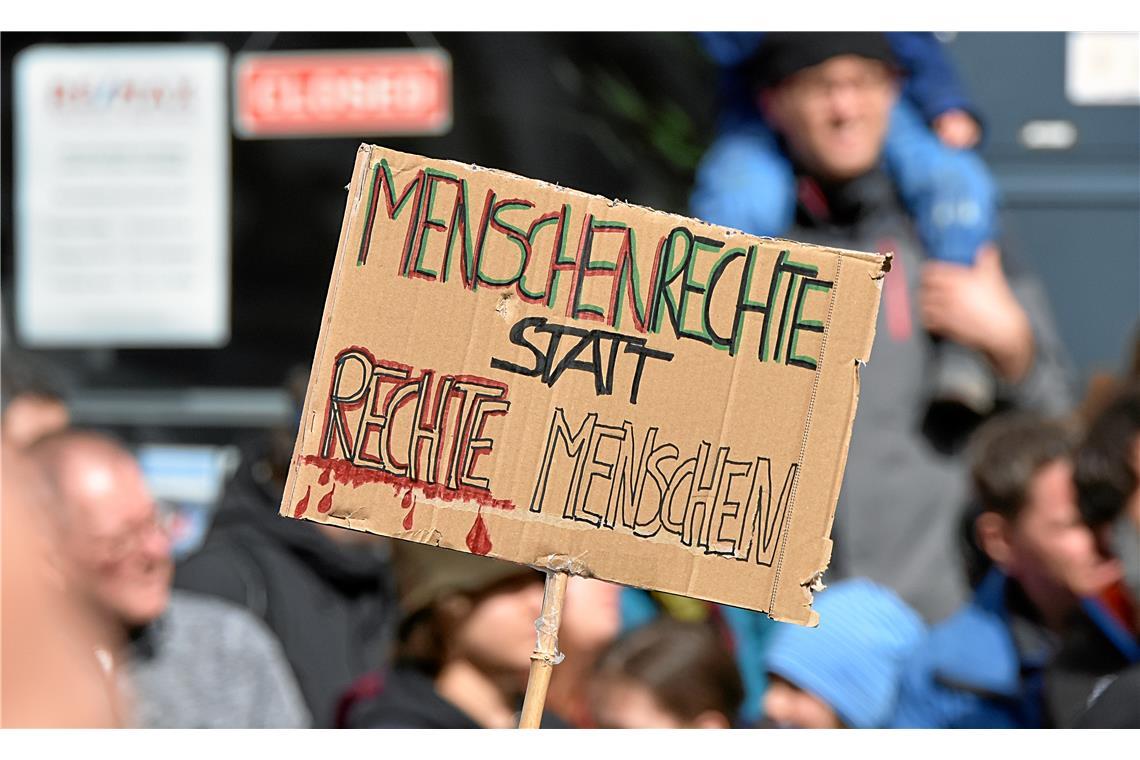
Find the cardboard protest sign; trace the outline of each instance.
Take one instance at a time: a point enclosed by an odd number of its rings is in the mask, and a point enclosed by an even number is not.
[[[830,531],[858,397],[859,366],[870,354],[886,257],[763,238],[495,171],[363,145],[359,149],[294,456],[281,514],[546,567],[552,556],[565,555],[594,577],[767,612],[776,619],[814,625],[809,591],[831,559]]]

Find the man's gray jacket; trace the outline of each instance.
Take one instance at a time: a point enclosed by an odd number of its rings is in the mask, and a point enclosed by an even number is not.
[[[970,497],[964,449],[969,436],[985,419],[960,406],[932,403],[932,378],[938,347],[922,325],[918,304],[920,277],[926,254],[887,174],[877,170],[841,187],[824,189],[810,180],[801,180],[796,226],[787,236],[795,240],[863,251],[894,251],[893,267],[884,279],[876,336],[869,362],[860,372],[860,398],[833,534],[833,559],[825,580],[849,576],[866,576],[894,589],[931,623],[946,617],[966,600],[968,587],[960,538],[963,513]],[[1025,379],[1016,385],[997,382],[997,406],[989,416],[1011,409],[1035,410],[1051,415],[1067,413],[1072,403],[1068,368],[1042,284],[1010,251],[1002,250],[1003,265],[1013,293],[1027,313],[1036,339],[1034,364]]]

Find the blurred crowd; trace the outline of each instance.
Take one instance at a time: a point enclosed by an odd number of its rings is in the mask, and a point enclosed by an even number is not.
[[[759,613],[577,577],[569,581],[544,727],[1140,727],[1140,342],[1121,351],[1132,359],[1123,373],[1096,383],[1080,402],[1031,252],[1008,248],[999,230],[993,181],[974,149],[985,137],[984,124],[937,40],[930,34],[706,34],[701,41],[719,67],[722,108],[715,139],[699,164],[690,207],[694,216],[741,230],[856,250],[891,252],[871,362],[860,369],[860,398],[834,530],[834,557],[814,602],[822,620],[816,629],[774,623]],[[108,433],[71,426],[66,401],[29,357],[5,349],[3,361],[3,672],[0,720],[6,726],[505,728],[517,725],[542,601],[543,575],[524,566],[277,516],[295,430],[270,431],[246,443],[201,547],[175,564],[164,509],[155,502],[131,449]]]

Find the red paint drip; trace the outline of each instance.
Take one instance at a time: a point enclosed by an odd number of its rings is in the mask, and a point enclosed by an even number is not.
[[[380,483],[391,485],[398,491],[404,488],[417,491],[422,497],[446,502],[466,502],[476,504],[482,507],[509,511],[514,510],[516,505],[508,499],[494,499],[489,492],[481,489],[463,486],[454,489],[438,484],[415,481],[377,469],[358,466],[347,460],[325,458],[312,455],[305,455],[299,459],[301,464],[314,466],[330,471],[335,481],[355,488],[363,484]]]
[[[337,484],[334,483],[330,491],[321,498],[317,507],[319,513],[328,513],[332,506],[332,498]]]
[[[331,469],[325,469],[322,473],[317,482],[321,485],[327,485],[329,481],[331,473]]]
[[[485,555],[489,553],[493,547],[490,538],[489,532],[480,512],[477,515],[474,523],[466,538],[466,545],[473,554],[481,555]]]
[[[310,497],[311,486],[308,486],[304,496],[296,505],[294,515],[295,518],[302,516],[306,511]]]
[[[401,507],[408,511],[402,523],[404,530],[412,530],[413,518],[415,506],[415,498],[411,489],[408,489],[401,500]]]

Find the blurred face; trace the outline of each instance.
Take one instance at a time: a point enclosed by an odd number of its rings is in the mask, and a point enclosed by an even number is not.
[[[1006,528],[1009,551],[1009,571],[1024,584],[1042,588],[1052,585],[1060,586],[1079,596],[1095,595],[1120,577],[1119,563],[1104,559],[1097,550],[1093,534],[1080,518],[1071,463],[1059,460],[1042,467],[1032,480],[1027,503],[1014,523]]]
[[[843,55],[798,72],[762,96],[762,108],[771,122],[784,137],[795,158],[819,179],[831,182],[850,180],[867,172],[877,164],[887,132],[891,110],[897,96],[897,86],[891,70],[884,63],[852,55]]]
[[[543,578],[536,574],[501,584],[475,600],[470,610],[462,619],[456,632],[454,655],[467,660],[486,673],[503,673],[519,675],[525,681],[529,670],[530,656],[536,645],[535,621],[541,613],[543,593]]]
[[[799,688],[781,677],[770,674],[768,687],[763,698],[763,710],[766,717],[781,727],[810,729],[841,728],[842,723],[836,714],[828,704],[814,695]]]
[[[559,637],[566,650],[580,655],[598,652],[612,641],[620,631],[620,587],[604,581],[574,575],[568,581]]]
[[[600,728],[683,728],[682,721],[662,706],[656,699],[650,690],[640,684],[625,678],[608,678],[600,682],[595,690],[593,702],[597,723]]]
[[[69,502],[63,534],[64,551],[70,559],[75,581],[101,610],[129,626],[141,625],[156,619],[165,609],[169,599],[173,569],[170,541],[138,467],[132,459],[125,457],[77,458],[68,473],[67,497]]]

